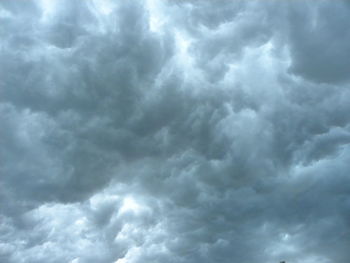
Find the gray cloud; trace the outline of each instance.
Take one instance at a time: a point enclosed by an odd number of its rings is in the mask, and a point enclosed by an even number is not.
[[[340,1],[333,5],[328,1],[283,3],[276,1],[219,1],[136,1],[115,3],[111,1],[37,1],[1,1],[0,6],[1,33],[0,68],[0,120],[1,124],[0,173],[1,179],[0,190],[0,262],[132,262],[280,262],[347,262],[349,242],[349,141],[349,85],[347,75],[348,52],[346,44],[347,3]]]
[[[290,43],[293,62],[290,70],[294,73],[316,82],[327,83],[332,83],[347,82],[349,79],[349,62],[345,54],[349,54],[349,48],[346,44],[350,36],[348,30],[349,22],[347,18],[350,11],[347,1],[340,1],[334,4],[327,1],[323,1],[316,6],[311,5],[311,3],[304,3],[291,6],[289,16],[291,21],[290,26]]]

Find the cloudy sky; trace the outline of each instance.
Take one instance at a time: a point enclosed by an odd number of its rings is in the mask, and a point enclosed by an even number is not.
[[[350,256],[350,1],[198,0],[119,0],[0,0],[0,262],[9,263],[235,263],[276,263],[285,259],[289,263],[348,263]]]

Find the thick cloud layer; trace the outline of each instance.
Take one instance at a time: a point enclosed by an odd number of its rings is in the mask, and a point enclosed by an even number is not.
[[[350,4],[346,1],[168,1],[48,0],[24,1],[2,0],[0,4],[1,43],[0,56],[0,262],[55,262],[178,263],[241,262],[342,263],[349,262],[350,232],[350,48]]]

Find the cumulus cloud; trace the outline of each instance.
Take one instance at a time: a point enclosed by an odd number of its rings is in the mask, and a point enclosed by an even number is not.
[[[348,262],[350,223],[349,159],[350,155],[349,80],[348,19],[350,11],[347,1],[292,2],[270,1],[93,1],[5,1],[0,2],[1,43],[0,56],[0,201],[0,262],[104,262],[108,263],[169,262],[278,262],[313,263]]]

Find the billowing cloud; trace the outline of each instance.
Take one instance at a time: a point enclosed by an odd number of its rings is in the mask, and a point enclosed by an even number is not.
[[[348,262],[350,207],[350,158],[349,49],[347,45],[350,9],[347,1],[292,2],[270,1],[93,1],[0,1],[1,40],[0,59],[0,223],[0,262],[104,262],[108,263],[169,262],[278,262],[313,263]]]

